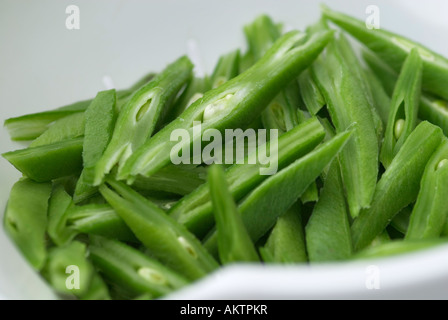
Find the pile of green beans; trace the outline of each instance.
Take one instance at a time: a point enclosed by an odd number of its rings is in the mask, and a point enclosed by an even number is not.
[[[7,119],[4,123],[13,141],[29,141],[29,147],[2,154],[23,176],[12,188],[4,216],[4,229],[29,263],[62,298],[93,299],[158,299],[189,285],[228,264],[312,264],[389,256],[444,244],[448,234],[448,60],[415,42],[385,30],[367,29],[364,22],[323,6],[321,19],[303,31],[283,32],[282,25],[263,14],[243,28],[248,50],[234,49],[222,55],[211,74],[200,78],[193,72],[194,66],[187,56],[182,56],[159,72],[148,74],[129,89],[101,91],[93,98],[54,110]],[[193,150],[208,128],[224,133],[226,129],[264,129],[279,132],[258,148],[276,147],[277,171],[270,175],[260,174],[264,164],[252,153],[244,154],[244,161],[233,164],[175,164],[170,161],[170,152],[177,143],[171,140],[171,133],[179,128],[193,133],[200,122],[200,133],[181,146]],[[346,36],[354,36],[363,46],[362,55],[357,53]]]

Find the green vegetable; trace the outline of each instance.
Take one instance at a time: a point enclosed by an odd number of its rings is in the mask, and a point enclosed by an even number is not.
[[[383,231],[398,212],[412,202],[416,200],[419,189],[419,185],[424,170],[427,163],[442,140],[443,134],[440,128],[427,122],[421,122],[406,140],[401,148],[386,171],[378,182],[372,202],[369,208],[363,210],[351,226],[354,248],[357,252],[369,245],[375,237]]]
[[[342,260],[347,259],[352,255],[353,249],[350,227],[348,209],[345,198],[342,178],[340,171],[340,165],[338,161],[334,160],[327,172],[319,199],[309,219],[305,229],[307,250],[310,262],[316,262]]]
[[[204,236],[213,226],[213,220],[212,207],[208,190],[208,185],[204,184],[183,198],[169,210],[169,214],[180,223],[185,225],[190,231],[199,236]],[[324,137],[325,133],[322,126],[316,118],[312,118],[281,136],[278,140],[278,170],[282,169],[291,163],[296,159],[308,153],[320,143]],[[226,179],[231,193],[235,201],[239,201],[253,188],[265,180],[269,176],[260,174],[260,168],[265,167],[259,162],[250,160],[256,160],[257,151],[246,159],[243,164],[235,164],[226,171]],[[270,150],[270,143],[265,149]]]
[[[409,226],[405,238],[407,240],[412,240],[437,238],[441,235],[443,228],[448,216],[448,206],[446,202],[446,197],[448,193],[448,140],[445,136],[440,145],[429,160],[427,164],[421,181],[420,190],[410,218]]]
[[[354,72],[352,60],[347,53],[351,50],[344,39],[340,38],[332,41],[327,48],[325,53],[310,67],[313,77],[326,100],[329,113],[337,132],[342,132],[350,126],[354,129],[353,137],[341,153],[340,158],[342,177],[346,191],[349,208],[352,217],[357,217],[361,209],[369,207],[374,193],[378,172],[378,136],[373,114],[373,106],[367,95],[360,75]]]
[[[39,146],[5,153],[1,155],[26,176],[35,181],[40,182],[47,182],[51,180],[79,173],[82,169],[82,160],[83,138],[75,138],[77,139],[67,140],[48,145]]]
[[[385,168],[389,166],[398,151],[417,125],[417,117],[420,97],[421,87],[422,61],[417,50],[413,49],[410,53],[404,64],[394,91],[390,107],[389,114],[385,136],[380,155],[380,159]]]
[[[239,205],[239,209],[245,225],[253,241],[256,242],[270,230],[275,224],[277,218],[283,214],[298,200],[301,195],[318,176],[323,170],[346,145],[353,131],[347,131],[337,135],[329,141],[324,143],[320,147],[292,163],[287,167],[267,179],[251,192]],[[205,245],[210,252],[216,254],[216,233],[213,233],[207,240]]]
[[[302,218],[299,205],[295,204],[276,220],[275,225],[270,233],[265,245],[259,249],[259,250],[264,262],[271,263],[275,263],[290,264],[307,262],[308,259],[306,250],[304,232],[302,224]]]
[[[207,252],[202,246],[198,240],[181,225],[165,214],[165,212],[124,184],[114,181],[108,179],[108,184],[112,186],[115,191],[104,185],[100,187],[100,191],[105,198],[130,228],[138,239],[148,248],[155,257],[169,267],[190,279],[197,279],[204,276],[218,267],[217,263]]]
[[[92,261],[108,281],[120,286],[133,295],[148,293],[154,297],[158,297],[180,288],[188,284],[188,280],[166,267],[156,260],[147,256],[135,249],[117,241],[107,239],[100,237],[92,237],[89,249]]]
[[[196,139],[200,139],[204,131],[210,128],[214,128],[222,132],[226,129],[239,128],[246,126],[255,119],[284,85],[288,83],[312,62],[326,45],[332,36],[332,32],[325,32],[309,37],[297,32],[292,31],[281,37],[260,61],[248,70],[217,88],[206,93],[203,98],[192,104],[186,111],[156,134],[144,145],[132,155],[120,172],[118,177],[132,181],[136,175],[150,176],[165,166],[170,162],[170,151],[178,142],[169,141],[173,130],[186,128],[192,137],[193,126],[195,121],[201,121],[201,134],[187,142],[183,141],[186,147],[190,147]]]
[[[101,158],[96,161],[95,170],[95,176],[92,183],[97,186],[101,184],[105,174],[106,176],[117,163],[121,169],[128,158],[142,145],[150,138],[158,122],[161,114],[164,109],[168,108],[171,100],[185,84],[190,78],[193,66],[187,57],[181,57],[169,66],[152,80],[136,92],[120,111],[111,140]]]
[[[416,48],[423,60],[423,66],[422,85],[424,90],[448,100],[448,59],[413,41],[406,38],[383,29],[367,29],[364,22],[341,13],[330,10],[327,6],[322,8],[324,16],[353,36],[390,65],[395,72],[399,72],[406,58],[412,49]]]
[[[228,187],[225,175],[223,169],[217,165],[212,165],[208,171],[208,182],[210,190],[210,194],[213,205],[213,211],[215,218],[217,229],[218,245],[220,260],[222,264],[226,264],[245,261],[260,261],[254,245],[245,227]]]
[[[70,207],[73,206],[73,200],[71,196],[66,192],[64,186],[60,184],[56,184],[53,189],[53,192],[49,201],[48,218],[48,226],[47,230],[48,234],[51,239],[56,245],[61,246],[67,244],[76,236],[77,232],[67,226],[67,222],[69,210]]]
[[[7,233],[27,260],[36,270],[40,270],[44,265],[47,253],[45,236],[47,225],[47,219],[48,201],[51,194],[52,188],[50,183],[37,183],[27,179],[22,179],[14,184],[10,194],[4,217],[4,226]]]

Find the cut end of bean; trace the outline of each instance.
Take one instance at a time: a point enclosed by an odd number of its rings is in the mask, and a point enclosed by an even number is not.
[[[149,109],[151,105],[152,99],[150,99],[140,107],[136,115],[136,122],[139,122],[145,115]]]

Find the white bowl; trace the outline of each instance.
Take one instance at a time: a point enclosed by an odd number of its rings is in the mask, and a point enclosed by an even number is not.
[[[302,29],[319,18],[319,1],[299,0],[272,1],[268,0],[125,1],[113,0],[75,1],[80,10],[80,30],[68,30],[65,24],[67,3],[56,0],[33,2],[21,0],[1,0],[0,5],[0,42],[2,46],[0,64],[0,94],[2,101],[0,120],[28,113],[47,110],[93,96],[104,87],[105,77],[110,78],[117,88],[127,87],[146,72],[159,70],[168,63],[187,52],[189,46],[196,43],[198,72],[210,72],[219,55],[238,47],[244,48],[242,26],[261,13],[266,13],[290,27]],[[323,265],[286,267],[236,266],[225,268],[213,275],[168,297],[178,299],[330,299],[366,298],[396,299],[448,299],[448,247],[444,246],[422,252],[384,259]],[[448,41],[441,41],[448,28],[444,14],[448,9],[448,2],[442,0],[410,1],[377,0],[382,26],[418,41],[448,57]],[[1,228],[0,231],[0,299],[54,299],[54,294],[24,260]],[[0,158],[0,208],[5,207],[11,186],[21,175],[6,161]],[[366,17],[366,7],[372,3],[364,0],[326,1],[333,8],[361,18]],[[0,141],[0,153],[21,147],[10,142],[6,130],[1,128]]]

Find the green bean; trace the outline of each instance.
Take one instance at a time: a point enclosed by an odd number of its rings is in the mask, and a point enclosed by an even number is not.
[[[55,143],[84,136],[85,118],[84,113],[74,113],[58,120],[50,127],[30,144],[29,147],[34,147],[46,145]]]
[[[229,190],[223,169],[217,165],[212,165],[208,170],[208,183],[213,206],[213,211],[215,218],[217,228],[218,246],[220,260],[222,264],[227,264],[246,261],[248,262],[255,261],[260,261],[254,245],[245,227],[232,196]]]
[[[430,122],[441,127],[445,134],[448,135],[448,102],[432,96],[424,92],[421,93],[420,102],[418,110],[418,115],[420,119],[429,121]],[[363,56],[364,60],[372,71],[380,81],[388,94],[392,95],[398,76],[392,69],[374,54],[367,51],[363,51]]]
[[[349,214],[344,192],[342,179],[338,160],[334,160],[329,169],[324,180],[324,185],[320,195],[319,200],[315,206],[306,226],[305,232],[306,238],[307,250],[310,262],[332,261],[348,259],[351,255],[353,251],[349,219]]]
[[[347,58],[347,42],[341,38],[330,43],[325,54],[315,61],[311,67],[313,77],[325,98],[330,115],[337,132],[341,132],[350,126],[354,126],[354,138],[350,140],[347,146],[342,152],[340,156],[342,176],[346,190],[350,213],[352,217],[357,217],[361,209],[369,206],[374,193],[378,172],[378,152],[379,147],[377,125],[375,124],[371,102],[366,93],[360,77],[353,72],[351,60]]]
[[[44,133],[56,121],[70,115],[77,113],[83,113],[91,103],[93,99],[80,101],[51,111],[40,112],[12,118],[6,120],[4,124],[9,133],[12,140],[15,141],[27,141],[35,139]],[[146,75],[132,86],[129,89],[117,91],[117,98],[121,104],[123,101],[127,100],[132,93],[155,76],[151,73]]]
[[[165,214],[165,212],[130,188],[126,185],[112,180],[108,180],[108,184],[112,186],[116,192],[104,185],[100,187],[100,191],[105,198],[130,228],[138,239],[149,249],[154,256],[169,267],[191,279],[197,279],[204,276],[218,267],[216,262],[201,245],[199,241],[181,225]]]
[[[305,105],[310,114],[314,116],[327,104],[318,86],[312,77],[309,69],[307,69],[298,77],[301,95]]]
[[[253,190],[239,205],[239,210],[241,214],[245,225],[253,241],[256,242],[272,228],[279,216],[283,214],[298,200],[301,195],[309,186],[321,173],[325,168],[347,144],[352,133],[351,130],[339,134],[329,141],[324,143],[320,147],[299,159],[266,180]],[[213,233],[205,243],[206,248],[212,253],[216,253],[216,233]]]
[[[212,207],[208,190],[208,185],[204,184],[191,193],[184,197],[169,210],[169,215],[185,226],[192,232],[201,237],[207,233],[213,225]],[[291,163],[296,159],[308,153],[320,143],[324,137],[325,133],[320,123],[316,118],[312,118],[279,137],[278,142],[278,169],[282,169]],[[257,150],[242,164],[235,164],[226,171],[226,179],[229,185],[229,190],[236,201],[240,200],[254,187],[268,177],[260,174],[260,169],[264,167],[260,162],[248,161],[253,158],[256,159]],[[269,143],[266,148],[271,149]]]
[[[325,32],[309,37],[297,32],[291,31],[280,38],[261,60],[248,70],[217,88],[206,93],[203,98],[197,101],[192,105],[178,118],[173,121],[152,137],[149,141],[133,154],[119,174],[118,178],[132,181],[135,176],[140,174],[146,176],[152,175],[170,162],[170,153],[174,145],[181,144],[186,147],[191,147],[196,140],[200,140],[203,132],[208,129],[213,128],[221,132],[225,129],[240,128],[249,125],[263,110],[275,95],[313,61],[326,45],[332,36],[332,32]],[[196,121],[202,121],[200,136],[180,142],[169,141],[173,130],[180,129],[188,130],[191,138],[193,130],[193,126]]]
[[[93,187],[95,176],[96,163],[100,160],[110,141],[112,136],[117,116],[116,105],[116,93],[113,89],[111,90],[99,92],[85,112],[85,129],[83,147],[83,170],[77,183],[74,195],[74,202],[79,203],[87,199],[98,192],[97,188]]]
[[[53,144],[23,149],[5,153],[1,155],[26,176],[38,182],[46,182],[54,179],[79,173],[82,169],[82,159],[83,137],[59,142]]]
[[[139,243],[138,240],[123,220],[115,211],[112,207],[107,204],[91,204],[87,205],[70,207],[68,211],[68,224],[70,228],[82,233],[101,236],[126,242]]]
[[[448,139],[445,137],[440,145],[429,160],[422,177],[419,193],[411,215],[408,229],[405,238],[407,240],[412,240],[438,238],[441,234],[448,215],[448,207],[446,203],[446,197],[448,193]]]
[[[416,200],[419,188],[419,184],[425,167],[428,161],[442,140],[443,134],[440,128],[424,121],[417,126],[405,142],[379,181],[376,187],[374,196],[369,208],[363,210],[357,219],[355,219],[351,227],[354,246],[355,250],[358,251],[367,246],[377,235],[383,231],[398,212],[411,203]]]
[[[331,10],[327,7],[323,6],[322,10],[325,17],[349,33],[388,63],[396,72],[399,72],[404,62],[410,51],[414,48],[418,50],[423,60],[423,66],[422,85],[424,90],[448,100],[448,60],[442,56],[421,45],[406,38],[382,29],[375,29],[371,30],[365,27],[365,22]]]
[[[87,293],[91,285],[91,282],[94,276],[94,269],[87,257],[86,245],[78,241],[74,241],[64,246],[49,249],[47,262],[42,272],[42,274],[57,292],[65,294],[71,294],[79,297]]]
[[[222,55],[219,59],[211,76],[211,90],[218,87],[231,79],[235,77],[239,74],[240,66],[240,50],[238,49],[229,53]]]
[[[139,176],[133,184],[133,188],[139,191],[162,191],[183,196],[189,194],[205,182],[206,173],[203,167],[188,168],[187,166],[175,165],[169,165],[152,176],[147,178]]]
[[[270,233],[265,245],[259,249],[259,250],[264,262],[269,263],[274,263],[289,264],[302,263],[308,260],[307,256],[303,226],[302,221],[300,205],[295,204],[276,220],[275,225]]]
[[[383,123],[383,127],[387,128],[387,124],[389,116],[389,111],[391,103],[391,98],[383,86],[383,85],[374,72],[373,72],[367,67],[364,71],[372,89],[372,96],[375,101],[375,105],[377,109],[377,112],[381,119]]]
[[[22,179],[15,183],[10,193],[9,198],[4,217],[4,224],[5,230],[31,266],[38,270],[43,267],[47,255],[46,246],[45,234],[47,226],[47,220],[48,200],[50,197],[52,188],[50,183],[37,183],[27,179]]]
[[[411,253],[421,251],[427,249],[433,248],[442,245],[446,245],[446,239],[434,239],[428,240],[413,240],[411,241],[395,240],[376,246],[367,248],[359,252],[353,256],[353,259],[376,259],[384,257],[388,257]]]
[[[192,65],[188,58],[184,56],[180,58],[168,66],[150,82],[137,91],[120,111],[116,123],[110,142],[101,157],[96,163],[93,185],[98,186],[103,181],[104,175],[108,174],[115,165],[122,167],[131,154],[147,141],[151,136],[156,126],[157,122],[161,121],[160,116],[163,110],[169,106],[172,99],[191,77]]]
[[[148,293],[155,297],[159,297],[188,284],[188,281],[180,275],[163,265],[158,261],[145,255],[137,250],[120,242],[96,236],[91,238],[91,242],[89,248],[91,258],[94,264],[109,281],[121,287],[134,296],[141,294]]]
[[[410,220],[411,213],[412,213],[413,206],[412,204],[404,208],[392,219],[391,224],[392,227],[403,235],[405,235],[408,229]]]
[[[73,204],[73,200],[71,196],[66,192],[64,186],[59,184],[54,184],[53,191],[51,197],[49,201],[48,216],[48,224],[47,231],[49,236],[54,243],[58,246],[62,246],[69,243],[72,239],[76,236],[77,232],[71,228],[67,226],[67,222],[69,209]]]
[[[380,155],[380,159],[385,168],[389,166],[395,156],[417,124],[417,118],[421,89],[422,61],[417,50],[413,49],[410,53],[404,64],[398,80],[392,97],[386,131]]]

